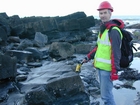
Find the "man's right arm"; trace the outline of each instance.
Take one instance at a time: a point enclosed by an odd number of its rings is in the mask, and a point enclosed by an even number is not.
[[[85,63],[87,63],[89,60],[94,59],[95,54],[97,49],[97,45],[93,50],[89,52],[85,58],[84,58],[82,62]]]
[[[87,54],[88,59],[91,60],[89,59],[94,59],[95,54],[97,49],[97,45],[91,52],[88,53],[90,54]]]

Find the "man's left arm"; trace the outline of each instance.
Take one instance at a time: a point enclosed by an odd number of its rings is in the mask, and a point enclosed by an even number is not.
[[[121,36],[118,30],[114,29],[112,29],[109,34],[111,45],[111,57],[112,71],[114,72],[118,72],[116,71],[120,70],[120,65],[121,51],[121,42],[122,44]]]

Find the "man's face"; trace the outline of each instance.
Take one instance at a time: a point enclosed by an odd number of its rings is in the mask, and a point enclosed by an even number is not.
[[[108,9],[104,9],[99,11],[99,16],[102,22],[106,22],[110,20],[111,16],[111,11],[108,10]]]

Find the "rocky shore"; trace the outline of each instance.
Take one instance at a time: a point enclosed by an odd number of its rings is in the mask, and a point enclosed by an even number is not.
[[[29,17],[21,18],[17,15],[9,17],[6,13],[0,13],[0,97],[0,105],[98,105],[101,103],[96,100],[100,95],[98,79],[96,70],[93,66],[91,60],[89,63],[82,65],[81,72],[76,74],[75,70],[76,66],[92,48],[96,45],[96,41],[97,37],[99,21],[92,16],[88,16],[83,12],[78,12],[62,17]],[[125,28],[130,29],[137,29],[133,31],[134,35],[134,43],[140,43],[140,29],[139,25],[131,26]],[[139,80],[139,74],[137,73],[130,79]],[[135,57],[140,57],[140,52],[135,53]],[[128,77],[124,77],[122,73],[121,79],[128,79]],[[130,72],[136,72],[138,71],[132,70]],[[130,74],[129,78],[132,76]]]

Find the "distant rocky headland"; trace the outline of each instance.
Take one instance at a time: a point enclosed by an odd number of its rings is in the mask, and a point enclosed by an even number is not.
[[[75,69],[76,65],[80,60],[83,56],[79,59],[75,54],[87,54],[96,44],[97,35],[99,27],[100,20],[94,18],[94,16],[88,16],[83,12],[78,12],[60,17],[44,17],[40,16],[36,17],[34,16],[21,18],[17,15],[11,16],[10,17],[5,13],[0,13],[0,97],[0,104],[3,105],[89,105],[91,96],[96,94],[92,94],[99,89],[99,85],[96,79],[97,75],[95,69],[89,64],[91,71],[85,70],[87,72],[82,74],[75,73]],[[139,34],[140,30],[135,30],[134,41],[139,43],[140,36]],[[140,29],[140,23],[135,25],[126,27],[129,29],[133,28]],[[95,101],[91,104],[98,105],[99,103]],[[138,52],[136,56],[140,57]]]

